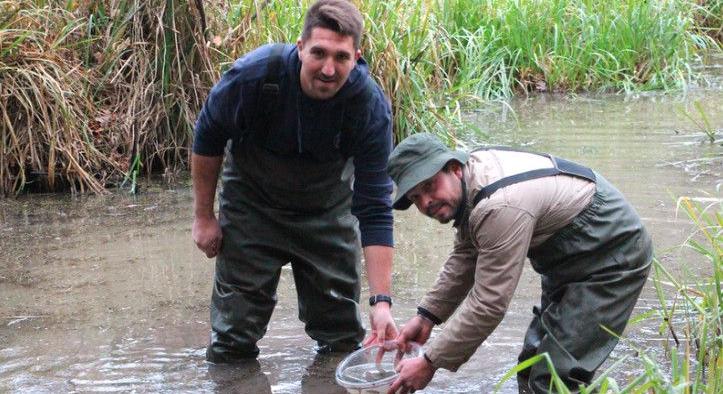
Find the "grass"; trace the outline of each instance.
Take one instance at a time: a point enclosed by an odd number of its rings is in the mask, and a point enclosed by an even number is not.
[[[74,191],[103,193],[107,187],[119,182],[131,168],[136,157],[145,157],[144,166],[148,171],[185,166],[187,159],[195,116],[211,83],[217,76],[195,24],[195,9],[176,0],[132,1],[0,1],[0,150],[0,194],[30,190],[53,190],[69,188]]]
[[[647,355],[645,349],[636,349],[637,356],[634,360],[630,355],[623,356],[604,371],[588,386],[580,387],[580,393],[696,393],[716,394],[723,391],[723,288],[720,284],[723,280],[723,199],[711,197],[680,197],[678,201],[678,208],[687,214],[696,229],[684,244],[710,265],[710,276],[702,280],[688,281],[696,284],[686,284],[670,273],[660,261],[654,260],[654,283],[660,305],[658,309],[633,319],[631,323],[655,316],[659,319],[661,335],[668,331],[676,346],[667,350],[669,368],[665,368],[660,362]],[[506,373],[496,386],[496,390],[518,372],[538,362],[546,362],[552,376],[551,385],[556,392],[566,394],[571,392],[561,380],[547,354],[541,354],[522,362]],[[624,365],[629,366],[637,362],[641,371],[628,382],[620,383],[610,376]],[[673,296],[669,294],[669,289],[673,289]]]
[[[660,306],[658,312],[661,322],[661,329],[670,332],[677,346],[669,351],[670,373],[663,372],[658,364],[643,354],[642,359],[645,370],[637,379],[639,385],[654,392],[669,393],[677,392],[686,393],[720,393],[723,389],[723,292],[720,284],[723,279],[723,200],[715,197],[680,197],[678,201],[678,208],[685,212],[697,229],[686,241],[685,246],[696,252],[710,267],[710,276],[685,283],[676,278],[659,262],[655,262],[655,284]],[[673,300],[665,290],[670,288],[674,290]]]
[[[700,34],[709,36],[710,37],[719,43],[723,41],[723,1],[719,0],[699,0],[694,3],[694,12],[695,28]]]
[[[452,144],[459,129],[471,127],[462,121],[463,111],[483,101],[505,100],[515,94],[526,94],[533,91],[600,91],[627,92],[643,90],[684,88],[692,77],[689,64],[699,49],[719,47],[716,40],[693,29],[696,12],[703,8],[690,1],[644,2],[633,0],[617,0],[612,4],[590,1],[395,0],[357,3],[365,16],[366,33],[362,43],[363,53],[372,66],[372,73],[392,101],[397,140],[420,130],[433,132]],[[300,35],[306,2],[259,2],[244,0],[212,11],[212,30],[227,33],[214,36],[221,66],[225,67],[242,54],[264,43],[281,41],[292,42]]]
[[[0,0],[0,152],[0,194],[5,195],[36,188],[101,192],[124,179],[136,157],[142,157],[145,173],[186,168],[195,118],[210,87],[235,58],[263,43],[297,40],[309,1],[257,1],[205,2],[173,0],[106,0]],[[534,92],[674,90],[684,88],[694,76],[689,65],[701,51],[720,47],[720,1],[669,0],[663,1],[614,0],[607,2],[588,0],[385,0],[357,2],[364,15],[367,32],[361,45],[375,77],[392,101],[396,139],[424,129],[453,144],[459,131],[471,127],[462,121],[463,113],[486,101],[506,101],[510,96]]]
[[[695,125],[697,130],[704,135],[710,144],[721,142],[718,138],[718,133],[721,131],[714,127],[700,101],[697,100],[692,103],[694,111],[689,111],[684,109],[679,111],[683,114],[683,116]]]

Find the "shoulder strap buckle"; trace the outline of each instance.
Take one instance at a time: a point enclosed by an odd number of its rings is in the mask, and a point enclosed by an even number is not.
[[[278,84],[272,83],[264,83],[262,89],[262,93],[266,95],[276,95],[279,93],[280,89]]]

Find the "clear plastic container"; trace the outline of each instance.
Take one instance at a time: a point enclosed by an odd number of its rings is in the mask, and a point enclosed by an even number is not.
[[[352,394],[385,394],[396,379],[398,375],[395,368],[399,360],[421,356],[423,351],[420,345],[413,343],[408,352],[404,353],[397,349],[395,342],[391,341],[382,346],[374,345],[358,350],[348,356],[336,367],[336,382]],[[379,353],[383,352],[380,361],[376,363]],[[384,348],[392,350],[384,350]]]

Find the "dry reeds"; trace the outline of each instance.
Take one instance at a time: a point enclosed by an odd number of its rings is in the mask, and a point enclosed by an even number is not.
[[[110,185],[117,183],[129,169],[129,165],[138,157],[148,170],[183,166],[187,161],[193,122],[208,88],[217,76],[203,45],[198,8],[181,1],[128,1],[117,0],[67,3],[50,1],[0,1],[0,106],[0,194],[5,195],[27,189],[56,190],[60,188],[101,193]]]
[[[87,144],[83,142],[97,139],[88,126],[87,115],[93,111],[93,105],[87,98],[88,76],[78,65],[77,53],[71,50],[58,50],[73,34],[77,34],[81,25],[71,23],[70,14],[47,8],[29,8],[20,2],[3,2],[2,7],[5,15],[10,15],[3,21],[0,55],[0,110],[2,114],[2,158],[0,162],[0,192],[5,193],[21,189],[31,182],[41,178],[46,179],[49,187],[54,189],[56,181],[60,178],[77,185],[80,190],[103,191],[102,184],[87,169],[109,166],[111,159],[94,149],[98,143]],[[65,31],[61,37],[55,33]]]
[[[234,59],[263,43],[296,41],[310,0],[298,1],[238,0],[227,2],[192,0],[0,0],[0,196],[27,190],[70,190],[101,192],[125,178],[134,180],[140,170],[172,172],[187,165],[195,118],[211,85]],[[462,123],[463,109],[482,101],[505,100],[515,93],[527,94],[536,91],[628,91],[683,88],[691,78],[690,64],[699,48],[720,48],[720,1],[680,0],[657,2],[614,0],[611,4],[581,0],[384,0],[355,2],[365,16],[366,33],[361,44],[373,74],[392,102],[396,138],[424,129],[452,142],[459,129],[471,127]]]

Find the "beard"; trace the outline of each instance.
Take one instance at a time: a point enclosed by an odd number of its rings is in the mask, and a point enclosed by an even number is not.
[[[452,204],[442,203],[432,204],[427,210],[425,214],[429,217],[438,221],[439,223],[444,224],[449,223],[455,216],[457,209],[457,207]],[[441,212],[440,212],[445,206],[450,208],[448,213],[440,216]]]

